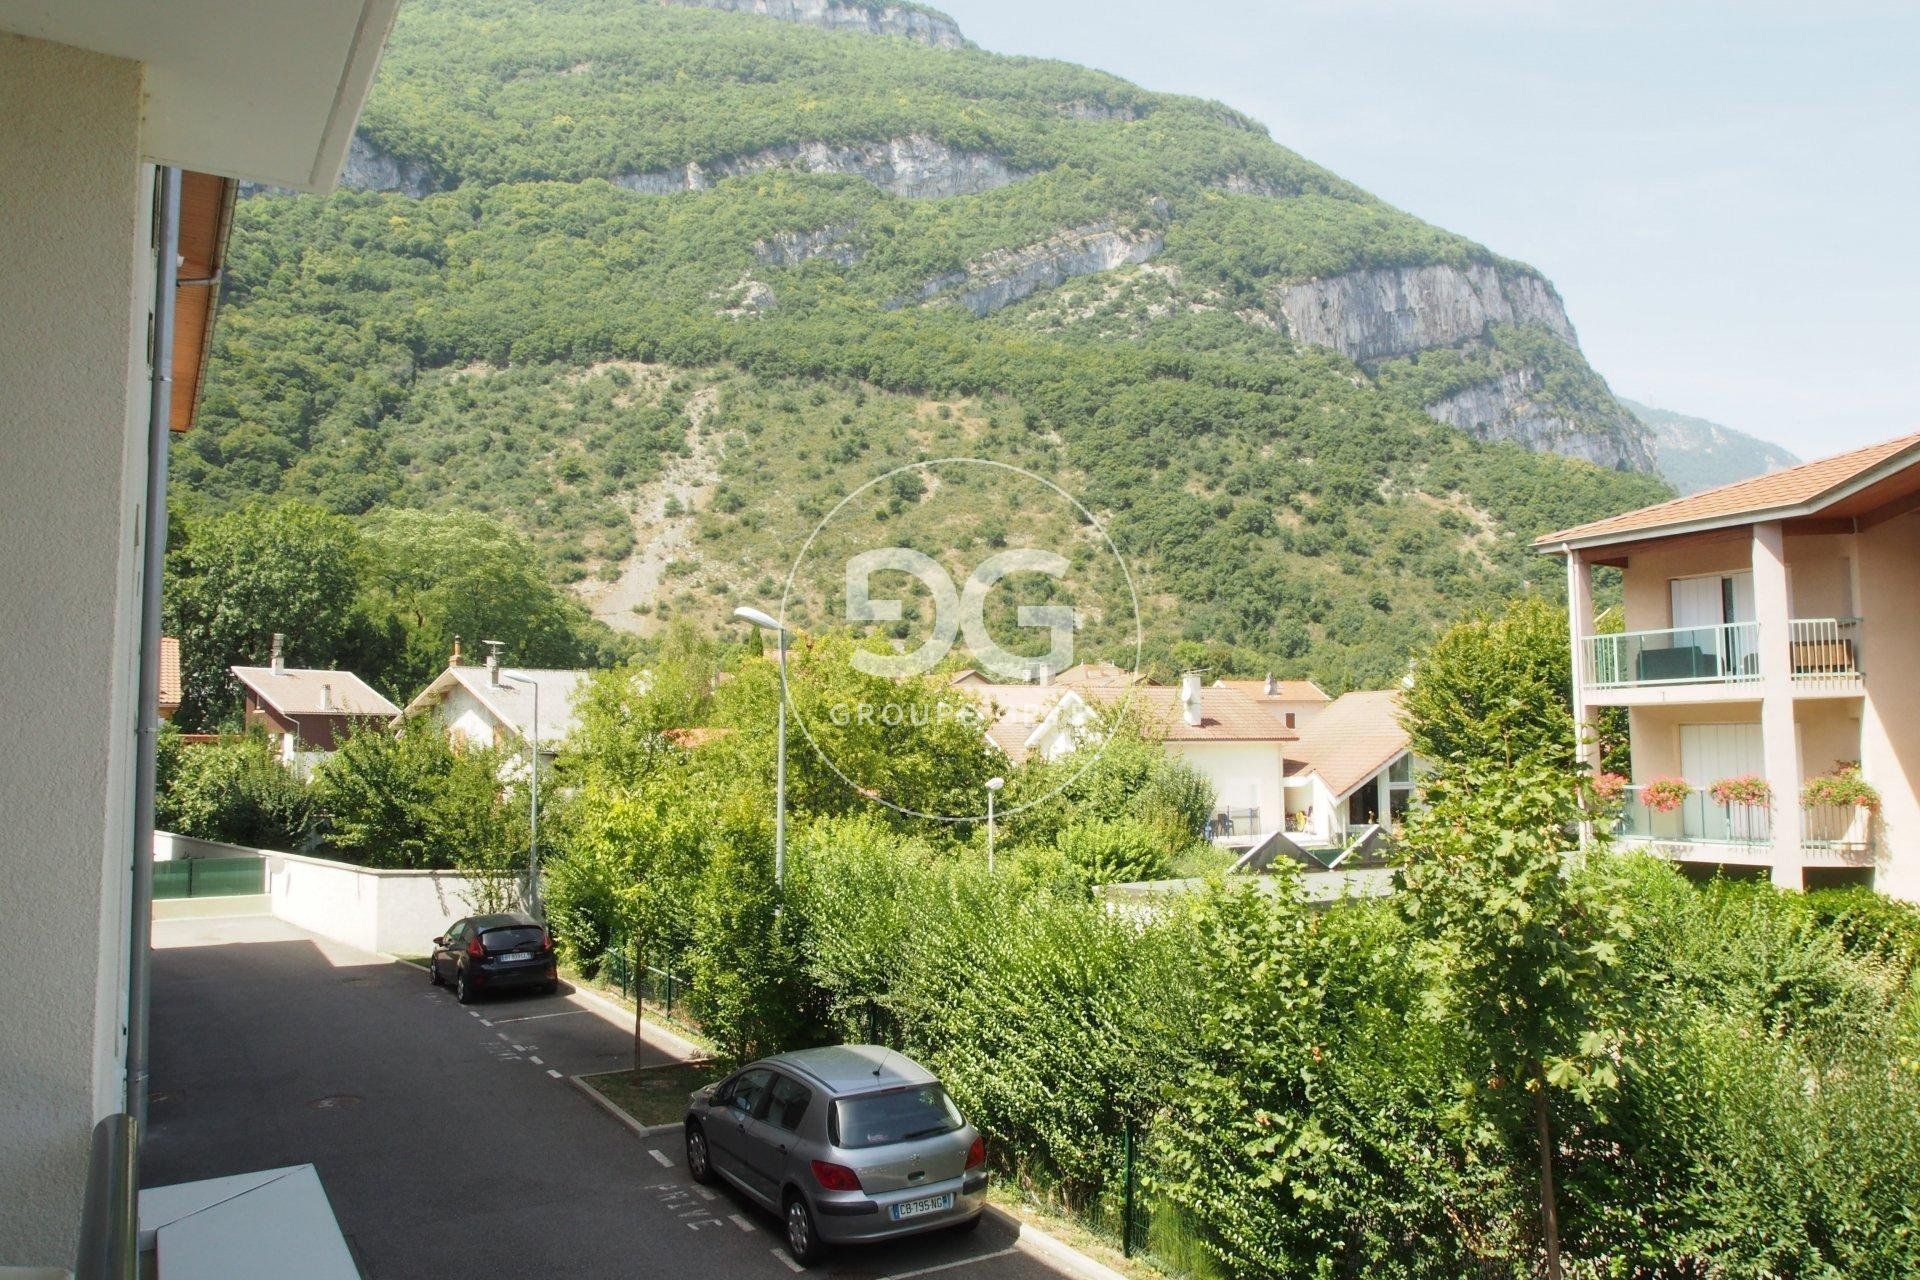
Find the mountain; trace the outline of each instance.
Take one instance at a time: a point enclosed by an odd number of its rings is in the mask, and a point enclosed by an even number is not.
[[[176,484],[213,507],[267,494],[304,499],[353,515],[391,506],[466,506],[518,525],[607,621],[643,631],[671,612],[718,619],[737,601],[776,599],[793,550],[838,498],[895,465],[963,451],[1057,478],[1103,518],[1137,572],[1156,656],[1351,684],[1392,679],[1438,624],[1552,576],[1526,548],[1533,534],[1664,497],[1645,431],[1584,361],[1558,293],[1534,270],[1393,208],[1274,142],[1260,124],[1222,104],[1150,92],[1099,71],[975,49],[944,14],[875,0],[412,0],[402,9],[339,192],[326,198],[260,190],[239,203],[201,424],[176,453]],[[902,501],[901,530],[943,550],[1028,532],[1022,510],[982,509],[976,527],[918,527],[919,504]],[[1088,618],[1081,649],[1120,651],[1119,621]]]
[[[1619,396],[1619,402],[1650,430],[1657,472],[1682,495],[1797,465],[1801,460],[1784,449],[1742,432],[1703,419],[1648,406]]]

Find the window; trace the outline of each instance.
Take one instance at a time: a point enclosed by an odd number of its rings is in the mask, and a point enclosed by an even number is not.
[[[766,1116],[767,1122],[775,1128],[790,1132],[795,1131],[804,1115],[811,1100],[811,1093],[805,1086],[783,1075],[774,1077],[770,1093],[770,1102]]]
[[[1292,729],[1296,727],[1296,713],[1290,711],[1283,714],[1285,727]]]
[[[1389,771],[1389,782],[1396,784],[1412,783],[1412,762],[1410,754],[1404,754],[1391,764]]]
[[[482,934],[483,947],[490,952],[505,952],[525,950],[540,950],[545,933],[540,927],[508,926],[489,929]]]
[[[726,1105],[741,1115],[751,1115],[760,1111],[772,1079],[772,1073],[764,1068],[744,1072],[735,1082]]]
[[[879,1146],[948,1133],[960,1128],[963,1122],[941,1084],[933,1083],[841,1099],[834,1106],[831,1139],[839,1147],[853,1149]]]

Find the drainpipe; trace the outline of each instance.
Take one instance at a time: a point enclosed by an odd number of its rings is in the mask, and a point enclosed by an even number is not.
[[[167,531],[166,507],[181,179],[178,167],[158,168],[157,237],[153,311],[147,479],[141,547],[141,595],[136,750],[129,933],[125,1110],[135,1119],[134,1141],[144,1143],[150,1071],[150,965],[161,620],[161,594]]]

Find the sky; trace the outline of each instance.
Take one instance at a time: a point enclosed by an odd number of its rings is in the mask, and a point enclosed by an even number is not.
[[[1589,359],[1620,395],[1746,430],[1809,459],[1920,429],[1920,3],[1879,0],[1583,0],[940,0],[974,42],[996,52],[1056,57],[1113,72],[1150,89],[1214,97],[1263,121],[1276,140],[1403,209],[1542,270],[1559,288]]]

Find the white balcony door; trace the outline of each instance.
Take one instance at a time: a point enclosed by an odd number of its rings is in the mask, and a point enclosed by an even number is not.
[[[1678,631],[1695,631],[1695,635],[1675,637],[1676,645],[1696,645],[1722,662],[1721,675],[1753,674],[1754,640],[1752,628],[1736,625],[1753,622],[1756,618],[1752,573],[1672,579],[1670,583],[1672,627]]]
[[[1756,723],[1686,724],[1680,726],[1682,776],[1697,789],[1703,789],[1720,779],[1750,775],[1765,775],[1761,726]]]

